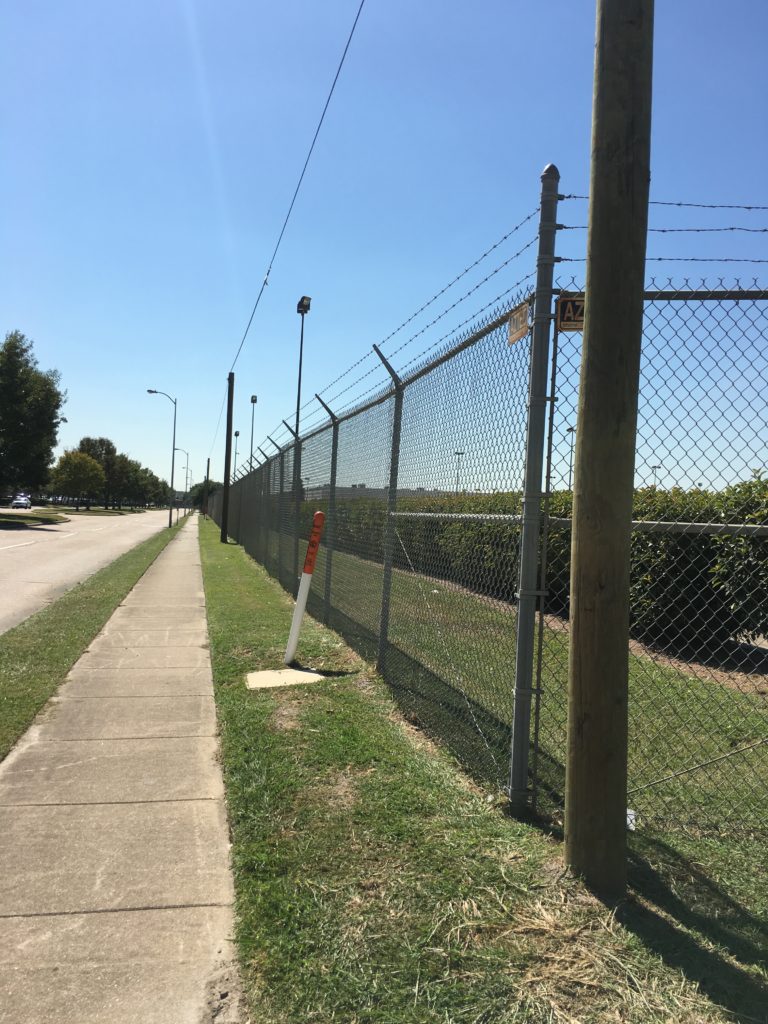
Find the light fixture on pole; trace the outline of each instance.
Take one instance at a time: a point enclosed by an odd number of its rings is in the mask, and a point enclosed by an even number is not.
[[[568,474],[568,490],[571,491],[572,487],[572,473],[573,463],[574,441],[576,428],[575,426],[571,426],[566,429],[566,433],[570,435],[569,473]]]
[[[254,420],[255,406],[257,402],[257,396],[252,394],[250,400],[252,408],[251,430],[250,447],[250,469],[253,470],[253,452],[254,446],[253,442],[254,434]]]
[[[235,444],[233,466],[233,474],[232,472],[233,479],[235,473],[237,469],[237,451],[238,441],[240,434],[240,430],[235,430],[234,433],[235,440]]]
[[[465,454],[465,452],[457,450],[454,454],[456,458],[456,475],[455,494],[459,494],[460,480],[460,475],[461,459]]]
[[[653,475],[653,486],[655,490],[657,483],[657,471],[661,470],[662,466],[660,465],[654,465],[650,467],[652,471]]]
[[[165,392],[154,389],[147,389],[147,393],[152,394],[161,394],[168,398],[172,403],[174,407],[173,424],[172,457],[170,488],[171,493],[169,503],[169,529],[172,525],[172,517],[173,507],[175,500],[174,481],[175,459],[176,444],[175,446],[176,427],[177,400]]]

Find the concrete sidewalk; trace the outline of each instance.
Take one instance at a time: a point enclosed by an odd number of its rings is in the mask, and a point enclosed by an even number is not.
[[[74,668],[55,699],[0,767],[0,1022],[12,1024],[202,1024],[244,1024],[231,944],[233,895],[225,805],[217,752],[216,728],[196,519],[192,519],[143,577]]]

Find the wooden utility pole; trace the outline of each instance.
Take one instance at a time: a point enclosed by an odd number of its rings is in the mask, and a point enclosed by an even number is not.
[[[566,778],[566,863],[599,895],[608,900],[620,899],[626,888],[626,823],[628,692],[629,569],[650,164],[653,22],[653,0],[598,0],[593,108],[592,151],[584,335],[576,438],[571,576],[571,624],[568,739]]]

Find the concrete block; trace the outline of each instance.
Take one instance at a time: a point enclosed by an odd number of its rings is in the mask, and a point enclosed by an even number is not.
[[[326,677],[321,674],[304,669],[287,668],[279,670],[267,670],[250,673],[246,676],[246,686],[250,689],[260,689],[281,687],[320,682]]]

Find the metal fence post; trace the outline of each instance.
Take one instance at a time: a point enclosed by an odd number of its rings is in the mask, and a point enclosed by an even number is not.
[[[293,478],[292,485],[294,499],[294,526],[293,530],[294,540],[292,577],[293,581],[293,595],[297,598],[299,583],[299,543],[301,500],[301,440],[295,429],[291,428],[287,421],[282,421],[294,438]]]
[[[395,524],[393,515],[396,509],[400,448],[402,413],[404,390],[402,381],[375,344],[373,348],[391,376],[395,389],[395,395],[387,508],[384,536],[382,598],[380,622],[377,667],[380,673],[384,672],[385,655],[388,639]]]
[[[331,598],[332,564],[335,543],[336,489],[339,430],[339,420],[326,403],[316,393],[315,397],[330,417],[332,424],[332,442],[328,510],[325,531],[326,562],[324,586],[324,607],[323,618],[324,624],[328,625],[330,617]]]
[[[282,541],[283,519],[284,505],[285,461],[285,452],[280,450],[279,477],[278,508],[278,521],[277,525],[278,545],[277,559],[278,563],[278,580],[282,581],[283,566],[282,563],[282,554],[283,546]]]
[[[510,754],[509,797],[513,810],[522,811],[528,803],[528,774],[534,653],[535,618],[539,591],[537,587],[541,522],[543,456],[546,426],[547,376],[551,325],[559,171],[555,165],[549,164],[541,175],[542,185],[540,207],[539,239],[532,333],[525,471],[521,529],[514,688],[514,705]]]

